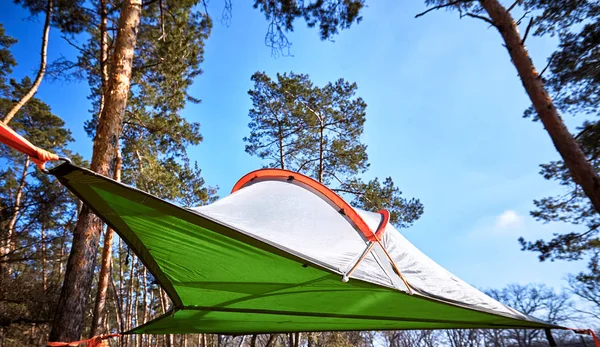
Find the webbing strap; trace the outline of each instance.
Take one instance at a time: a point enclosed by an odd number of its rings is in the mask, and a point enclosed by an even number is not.
[[[47,151],[37,147],[24,138],[2,122],[0,122],[0,142],[1,142],[16,150],[29,156],[32,160],[41,170],[45,170],[44,166],[47,161],[60,160],[58,155]]]
[[[600,347],[600,341],[593,330],[591,329],[568,329],[571,330],[578,334],[582,335],[586,335],[591,336],[593,340],[596,347]]]
[[[95,336],[89,339],[82,340],[70,342],[48,342],[46,346],[53,347],[65,347],[78,346],[81,344],[87,344],[88,347],[99,347],[108,346],[107,342],[106,340],[110,338],[119,337],[122,335],[115,332],[115,334],[110,334]]]

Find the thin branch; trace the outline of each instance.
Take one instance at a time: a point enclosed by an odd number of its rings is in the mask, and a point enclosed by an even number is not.
[[[165,29],[164,10],[164,5],[163,0],[159,0],[160,17],[161,25],[161,35],[158,39],[159,41],[161,40],[165,41],[166,37]]]
[[[444,8],[455,6],[460,4],[463,3],[473,2],[475,0],[459,0],[448,3],[436,6],[433,7],[428,9],[427,10],[416,15],[415,14],[415,18],[418,18],[430,12]]]
[[[45,13],[45,20],[42,38],[40,57],[40,64],[37,75],[31,87],[27,93],[21,97],[19,101],[11,108],[2,121],[4,124],[8,124],[20,109],[34,96],[37,91],[39,86],[41,83],[46,70],[47,58],[47,51],[53,5],[52,0],[48,0]]]
[[[466,16],[482,20],[486,22],[492,26],[497,27],[496,25],[490,18],[480,15],[469,12],[468,12],[463,15]],[[462,18],[462,15],[461,16]]]
[[[521,43],[523,46],[525,43],[525,41],[527,38],[531,28],[532,27],[534,22],[534,17],[530,18],[529,24],[528,24],[526,29],[522,40]]]
[[[517,25],[520,25],[523,19],[527,17],[530,13],[530,11],[526,11],[516,22]]]
[[[549,59],[547,64],[541,72],[538,77],[539,78],[541,79],[543,75],[550,66],[554,57],[553,54]]]
[[[511,12],[513,8],[514,9],[516,6],[516,5],[520,4],[522,0],[516,0],[507,10],[507,12]]]

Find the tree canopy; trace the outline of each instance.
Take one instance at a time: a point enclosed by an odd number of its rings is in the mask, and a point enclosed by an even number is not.
[[[250,120],[250,136],[244,138],[247,153],[257,156],[266,161],[268,167],[276,167],[302,173],[330,186],[336,191],[352,198],[356,207],[374,211],[384,208],[390,210],[391,220],[395,225],[402,228],[409,226],[423,214],[423,206],[417,198],[408,199],[401,196],[402,192],[395,186],[391,177],[386,178],[383,183],[377,178],[365,183],[361,177],[369,167],[367,149],[361,138],[366,118],[366,102],[361,98],[356,96],[358,86],[343,79],[327,83],[324,87],[314,86],[308,75],[295,73],[277,74],[275,81],[263,72],[257,72],[251,77],[255,88],[249,91],[254,106],[249,112]]]

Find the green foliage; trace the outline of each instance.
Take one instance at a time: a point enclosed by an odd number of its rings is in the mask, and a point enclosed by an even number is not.
[[[12,273],[10,279],[0,275],[0,326],[4,326],[12,322],[45,324],[51,320],[61,283],[62,262],[66,260],[71,231],[75,219],[77,200],[63,186],[49,176],[40,172],[32,163],[26,164],[26,156],[5,146],[0,146],[0,160],[4,167],[0,172],[0,238],[2,242],[8,241],[8,225],[13,218],[17,218],[13,236],[10,240],[12,245],[9,252],[0,254],[0,267],[10,268]],[[64,128],[64,121],[52,113],[48,105],[34,97],[22,107],[10,124],[12,128],[38,146],[73,158],[76,162],[80,161],[79,157],[69,152],[66,147],[72,140],[70,131]],[[0,114],[6,112],[12,105],[12,100],[20,97],[30,89],[32,82],[26,76],[21,83],[11,80],[6,94],[0,98]],[[19,190],[22,194],[19,204],[16,197]],[[42,277],[46,278],[46,289],[43,285]]]
[[[285,32],[293,31],[293,24],[296,19],[303,18],[309,27],[319,26],[320,39],[330,39],[340,31],[338,30],[348,29],[354,22],[359,23],[361,20],[360,12],[364,6],[364,0],[320,0],[307,2],[290,0],[255,0],[254,7],[264,13],[266,17],[270,22],[265,41],[267,45],[273,48],[273,53],[276,54],[287,48],[289,53],[290,43],[286,37]]]
[[[285,168],[306,174],[324,183],[329,183],[333,180],[344,180],[364,172],[368,168],[366,146],[360,142],[365,118],[366,103],[360,98],[355,97],[357,86],[342,79],[321,88],[314,86],[307,75],[289,74],[277,75],[277,82],[272,81],[265,73],[255,73],[252,77],[256,89],[249,91],[253,102],[253,107],[250,111],[251,122],[249,126],[251,131],[250,136],[244,139],[248,144],[245,149],[248,153],[270,161],[269,166]]]
[[[397,228],[408,228],[423,214],[424,208],[418,199],[414,198],[407,199],[401,196],[402,192],[395,186],[391,177],[387,177],[382,183],[376,178],[364,184],[360,179],[349,182],[347,189],[354,192],[354,199],[352,202],[353,206],[372,211],[377,211],[381,209],[387,209],[390,213],[390,220]]]
[[[58,28],[65,34],[75,34],[80,33],[85,30],[91,18],[89,11],[84,7],[85,1],[83,0],[52,0],[52,25]],[[45,14],[49,0],[14,0],[15,4],[19,4],[30,11],[35,16],[39,14]]]
[[[549,59],[548,68],[549,76],[545,76],[545,82],[551,93],[556,105],[563,113],[581,116],[588,116],[600,115],[600,16],[600,7],[596,1],[529,0],[524,3],[525,8],[535,13],[536,35],[557,35],[559,39],[559,46]],[[564,192],[557,196],[547,197],[534,201],[536,208],[530,215],[543,222],[561,222],[584,226],[585,232],[571,232],[564,234],[556,234],[552,239],[529,242],[522,238],[520,240],[524,250],[538,252],[540,260],[553,259],[579,260],[591,256],[589,266],[590,272],[597,267],[597,255],[600,248],[600,240],[598,232],[600,225],[600,218],[581,188],[576,185],[563,161],[555,161],[541,165],[540,173],[545,179],[557,182],[564,188]],[[600,172],[600,123],[594,119],[584,119],[582,126],[578,127],[575,137],[580,147],[597,172]],[[525,112],[525,116],[533,116],[534,111],[530,109]]]
[[[124,115],[121,145],[123,160],[123,181],[136,186],[160,197],[177,202],[208,203],[215,198],[216,188],[202,186],[204,182],[197,164],[191,163],[187,155],[187,148],[202,141],[199,123],[188,121],[180,115],[187,102],[197,103],[201,101],[187,93],[195,77],[202,73],[200,66],[203,60],[204,44],[210,33],[212,22],[205,14],[197,11],[198,1],[165,1],[161,17],[159,3],[146,7],[140,24],[132,74],[132,84],[127,108]],[[78,69],[86,75],[92,88],[93,118],[86,123],[86,130],[90,136],[94,136],[101,102],[101,72],[98,58],[100,54],[99,33],[97,27],[89,27],[90,39],[85,46],[85,53],[80,55],[76,64]]]
[[[9,48],[18,41],[10,36],[6,35],[4,27],[1,23],[0,25],[0,93],[5,92],[6,84],[5,78],[11,74],[13,66],[16,66],[16,61]]]
[[[400,191],[389,176],[382,184],[377,178],[365,184],[359,177],[369,168],[366,146],[361,140],[366,116],[366,104],[362,98],[356,96],[357,85],[341,79],[329,83],[322,87],[314,86],[307,74],[277,74],[277,80],[272,80],[266,73],[258,72],[251,77],[255,88],[249,91],[253,105],[249,112],[250,120],[250,135],[243,140],[247,143],[245,151],[266,161],[268,167],[278,167],[302,173],[330,186],[336,191],[354,197],[354,203],[356,207],[374,211],[384,208],[390,211],[392,223],[401,228],[410,226],[423,213],[423,207],[419,200],[402,198]]]

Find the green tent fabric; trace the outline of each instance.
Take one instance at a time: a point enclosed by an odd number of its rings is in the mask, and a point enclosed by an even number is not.
[[[340,254],[330,240],[320,249],[313,234],[320,223],[319,216],[339,216],[329,205],[320,205],[322,199],[306,189],[282,181],[255,183],[203,209],[182,208],[138,190],[66,162],[50,171],[56,177],[120,235],[154,276],[172,300],[173,306],[167,314],[133,329],[128,333],[208,333],[237,334],[314,331],[481,328],[559,328],[501,305],[474,289],[433,263],[441,269],[430,276],[425,272],[411,273],[411,269],[420,267],[415,263],[408,263],[402,270],[416,289],[412,296],[389,271],[390,267],[375,251],[364,262],[364,271],[359,271],[346,282],[342,281],[343,271],[332,265],[339,258],[352,264],[356,254]],[[394,237],[403,237],[390,225],[386,231],[388,248],[399,254],[403,250],[393,244]],[[296,224],[313,223],[316,227],[303,227],[308,239],[294,233]],[[348,223],[348,238],[365,241]],[[270,217],[259,216],[265,223],[247,219],[273,210]],[[326,239],[336,233],[330,228],[318,231]],[[401,266],[412,254],[401,254],[397,263]],[[332,217],[327,227],[345,222],[342,216],[340,221]],[[447,289],[455,285],[460,290],[446,294]],[[252,214],[248,217],[238,217],[237,212]],[[283,212],[276,208],[291,203]],[[448,275],[448,284],[438,279]],[[303,208],[310,211],[298,218]],[[378,216],[360,212],[369,218]],[[458,295],[468,293],[464,300]],[[284,231],[279,235],[277,225]],[[272,201],[263,207],[264,201]],[[413,259],[421,259],[418,253]]]

